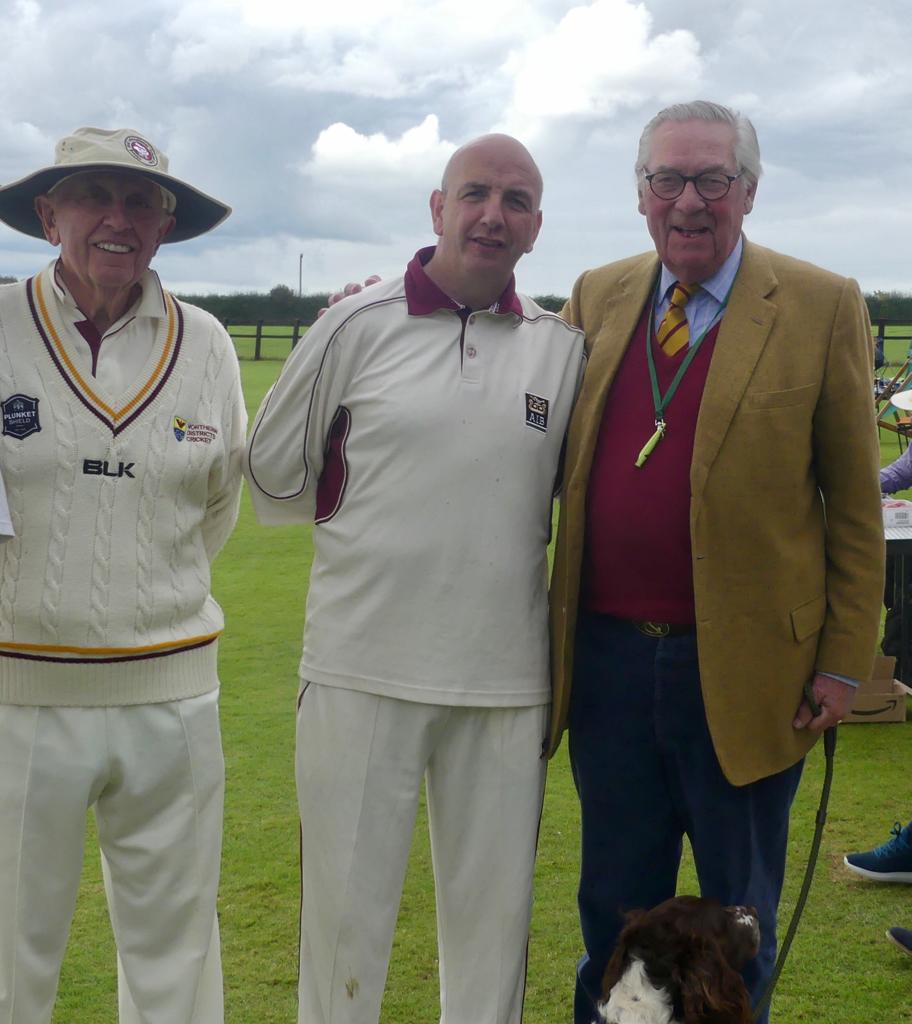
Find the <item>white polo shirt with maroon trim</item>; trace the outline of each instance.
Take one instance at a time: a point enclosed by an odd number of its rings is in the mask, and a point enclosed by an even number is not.
[[[413,701],[464,706],[531,706],[549,701],[546,548],[550,532],[552,501],[565,432],[584,363],[583,334],[514,291],[512,283],[489,311],[463,310],[436,287],[422,269],[434,250],[416,255],[403,277],[378,284],[331,307],[299,343],[258,412],[244,466],[260,521],[275,524],[314,521],[314,551],[300,671],[302,679]]]

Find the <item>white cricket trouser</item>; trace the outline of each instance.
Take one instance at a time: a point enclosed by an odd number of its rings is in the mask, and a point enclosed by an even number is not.
[[[296,776],[302,832],[302,897],[298,1024],[377,1024],[422,783],[425,779],[436,893],[442,1024],[517,1024],[521,1021],[536,844],[544,791],[545,763],[541,756],[548,707],[500,708],[449,707],[404,701],[309,683],[302,694],[297,715]]]
[[[223,1014],[216,917],[223,809],[224,769],[219,730],[217,690],[199,697],[166,703],[108,708],[0,707],[0,1024],[46,1024],[50,1019],[81,874],[87,808],[94,807],[111,919],[118,951],[121,1021],[125,1024],[222,1024]]]

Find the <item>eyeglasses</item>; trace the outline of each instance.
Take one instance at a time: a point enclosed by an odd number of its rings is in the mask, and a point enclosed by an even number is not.
[[[733,176],[723,172],[707,171],[695,176],[687,176],[675,171],[658,171],[644,176],[654,194],[660,199],[669,200],[678,198],[683,192],[688,182],[693,182],[697,192],[704,200],[711,201],[720,199],[727,195],[733,183],[741,177],[740,173]]]

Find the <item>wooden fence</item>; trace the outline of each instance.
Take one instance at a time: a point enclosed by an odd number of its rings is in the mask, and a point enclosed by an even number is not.
[[[222,323],[234,339],[240,358],[257,359],[285,359],[306,331],[309,325],[299,319],[291,321],[258,321],[254,324],[233,324],[227,320]],[[882,355],[885,339],[912,342],[912,326],[906,320],[878,319],[872,322],[875,345]],[[904,328],[905,333],[898,333],[894,328]],[[893,328],[887,335],[888,328]]]
[[[253,324],[234,324],[227,320],[223,321],[223,325],[234,340],[239,358],[258,361],[262,359],[275,359],[284,360],[306,331],[309,325],[299,319],[291,321],[268,321],[260,320]]]
[[[912,342],[912,327],[907,320],[895,319],[881,319],[872,320],[872,326],[876,353],[878,357],[878,365],[883,364],[885,353],[884,346],[885,340]],[[906,349],[912,349],[911,343]]]

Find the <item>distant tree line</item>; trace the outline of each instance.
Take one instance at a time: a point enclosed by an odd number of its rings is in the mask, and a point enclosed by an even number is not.
[[[291,288],[279,284],[269,292],[247,292],[231,294],[181,295],[180,298],[206,309],[221,320],[239,324],[253,324],[260,320],[265,322],[301,320],[304,324],[313,324],[319,309],[328,304],[328,293],[317,293],[298,296]],[[912,293],[893,291],[876,291],[865,296],[871,319],[893,319],[912,324]],[[560,312],[566,301],[565,297],[552,294],[534,296],[536,302],[549,311]]]
[[[269,293],[255,292],[241,292],[230,294],[214,294],[202,295],[180,294],[179,298],[206,310],[223,322],[238,324],[254,324],[261,320],[267,322],[300,320],[307,325],[312,324],[317,317],[318,310],[328,304],[328,293],[316,293],[299,296],[289,286],[277,285]]]
[[[329,293],[314,293],[298,296],[293,289],[285,285],[277,285],[267,293],[253,291],[228,294],[213,294],[201,295],[181,294],[180,298],[207,310],[223,322],[239,324],[254,324],[259,321],[270,322],[299,320],[308,325],[314,323],[319,309],[327,305]],[[893,319],[912,324],[912,293],[892,290],[864,294],[871,319]],[[544,308],[553,312],[559,312],[567,299],[561,296],[548,294],[535,297],[535,301]],[[13,283],[17,278],[0,275],[0,284]]]
[[[536,296],[532,297],[541,307],[555,313],[559,313],[566,302],[566,298],[552,294]]]
[[[231,294],[214,294],[202,295],[180,294],[179,298],[207,310],[223,322],[239,324],[254,324],[261,320],[265,322],[301,320],[305,324],[312,324],[316,318],[318,310],[328,305],[329,293],[315,293],[298,296],[289,286],[277,285],[267,293],[257,292],[243,292]],[[554,295],[536,296],[536,301],[544,308],[558,313],[566,301],[563,297]]]
[[[865,296],[871,320],[886,319],[902,320],[908,323],[912,323],[912,294],[898,291],[876,291]]]

